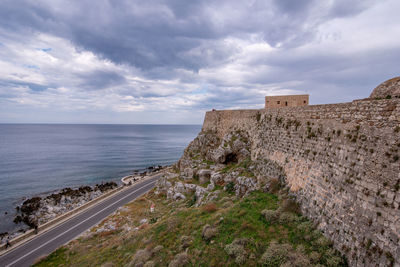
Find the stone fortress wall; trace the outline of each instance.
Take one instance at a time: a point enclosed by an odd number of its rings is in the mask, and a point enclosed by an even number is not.
[[[266,96],[265,99],[265,107],[266,109],[273,108],[286,107],[307,106],[309,103],[309,95],[284,95],[280,96]]]
[[[251,142],[251,154],[252,160],[272,161],[282,167],[285,174],[285,181],[300,202],[303,213],[317,224],[319,229],[334,242],[335,246],[345,254],[352,266],[387,266],[388,262],[400,267],[400,98],[395,96],[390,99],[364,99],[347,103],[271,109],[210,111],[206,113],[202,131],[213,131],[221,137],[230,132],[239,130],[247,132]]]

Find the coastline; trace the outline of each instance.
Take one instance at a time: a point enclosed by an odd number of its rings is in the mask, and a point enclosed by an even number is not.
[[[17,227],[13,230],[9,232],[0,232],[0,245],[4,245],[7,241],[15,240],[36,228],[40,227],[77,209],[79,209],[87,204],[103,197],[113,192],[121,189],[125,186],[144,180],[148,175],[157,173],[171,166],[168,165],[164,166],[157,166],[150,166],[141,170],[134,170],[132,175],[126,176],[120,179],[121,183],[117,183],[112,181],[94,185],[83,185],[72,188],[68,187],[50,192],[35,195],[30,198],[23,198],[23,202],[15,207],[16,212],[14,218],[14,222]]]

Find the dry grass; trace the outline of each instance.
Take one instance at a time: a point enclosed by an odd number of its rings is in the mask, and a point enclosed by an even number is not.
[[[216,211],[217,211],[218,208],[217,207],[215,203],[211,203],[207,204],[201,209],[205,212],[212,213]]]

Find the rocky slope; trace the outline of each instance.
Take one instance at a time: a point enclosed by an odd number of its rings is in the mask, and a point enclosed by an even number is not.
[[[250,156],[251,143],[245,133],[237,131],[220,138],[211,132],[201,132],[185,151],[183,156],[171,171],[166,171],[153,190],[142,198],[120,209],[113,215],[86,233],[77,240],[60,249],[36,265],[41,266],[168,266],[172,267],[179,266],[347,266],[346,261],[332,246],[331,242],[326,238],[300,213],[299,208],[284,182],[283,174],[276,165],[269,178],[261,174],[275,163],[251,161]]]

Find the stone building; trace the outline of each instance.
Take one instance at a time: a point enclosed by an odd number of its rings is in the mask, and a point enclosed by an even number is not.
[[[280,96],[266,96],[265,99],[265,109],[276,108],[284,107],[288,107],[307,106],[309,103],[309,95],[284,95]]]

